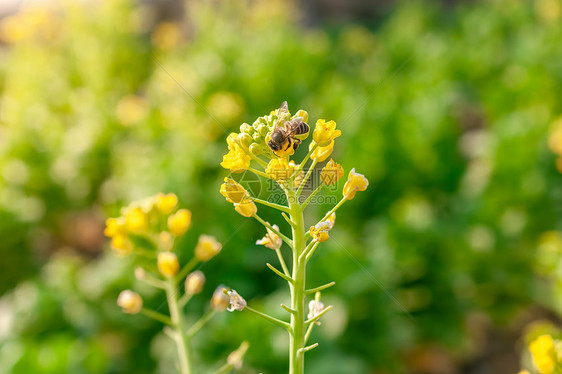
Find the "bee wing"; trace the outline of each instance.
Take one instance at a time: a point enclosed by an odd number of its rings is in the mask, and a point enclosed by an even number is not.
[[[287,132],[287,135],[293,135],[298,129],[299,125],[303,123],[303,118],[301,117],[296,117],[291,120],[286,122],[285,124]]]
[[[284,101],[281,105],[278,110],[278,114],[280,114],[282,112],[288,112],[288,105],[287,101]]]
[[[275,125],[276,128],[282,126],[285,122],[290,116],[290,113],[289,113],[287,101],[284,101],[281,105],[277,111],[277,117]]]

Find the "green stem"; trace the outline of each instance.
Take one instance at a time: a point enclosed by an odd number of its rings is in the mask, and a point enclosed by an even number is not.
[[[296,170],[291,181],[292,182],[298,175],[304,167],[306,163],[312,154],[316,149],[318,146],[318,144],[314,142],[313,144],[314,144],[312,148],[310,149],[308,153],[303,159]]]
[[[282,212],[288,213],[289,211],[289,209],[285,206],[257,198],[253,197],[250,197],[251,200],[260,204],[268,206],[278,210]]]
[[[176,281],[177,282],[183,281],[190,271],[194,269],[197,264],[199,263],[199,259],[198,258],[194,256],[178,273],[178,274],[174,277]]]
[[[177,282],[174,277],[167,280],[166,294],[170,312],[170,316],[175,335],[175,341],[177,347],[180,371],[181,374],[192,374],[189,350],[189,342],[185,333],[186,329],[185,323],[178,300],[177,286],[178,286]]]
[[[172,323],[170,318],[169,317],[162,314],[149,309],[143,308],[142,307],[141,312],[142,314],[148,317],[161,322],[167,325],[171,325]]]
[[[343,197],[329,212],[325,214],[325,215],[318,223],[325,221],[336,211],[347,201],[347,198]]]
[[[318,160],[314,159],[306,174],[301,183],[296,193],[296,197],[297,199],[299,198],[302,191],[307,182],[317,163],[317,161]]]
[[[322,182],[308,197],[301,205],[301,209],[304,210],[308,204],[309,204],[312,199],[312,198],[326,185]]]
[[[265,177],[266,178],[270,178],[267,174],[263,172],[253,168],[248,168],[248,170],[259,176]]]
[[[285,322],[273,317],[266,314],[258,311],[248,306],[247,305],[244,309],[265,319],[272,323],[273,323],[290,331],[291,327],[291,325],[286,322]]]
[[[296,192],[290,191],[288,197],[290,212],[290,217],[294,225],[292,229],[293,239],[293,261],[292,278],[294,282],[289,284],[291,292],[291,309],[295,311],[291,316],[290,353],[289,374],[304,374],[304,355],[300,350],[305,347],[305,320],[306,316],[305,305],[306,290],[305,292],[306,274],[306,262],[299,259],[306,247],[304,221],[303,214],[297,199],[299,191]],[[303,183],[305,183],[307,178],[304,179]]]
[[[264,220],[256,214],[254,214],[254,218],[267,228],[269,229],[282,239],[284,242],[290,246],[292,245],[292,241],[287,237],[281,233],[270,224],[266,221]]]
[[[191,338],[214,316],[216,312],[215,309],[211,308],[208,312],[195,323],[187,332],[187,336]]]

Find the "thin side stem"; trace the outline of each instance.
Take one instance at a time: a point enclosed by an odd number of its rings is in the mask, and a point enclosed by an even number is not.
[[[308,170],[299,187],[295,194],[297,199],[300,197],[300,193],[301,194],[305,184],[306,184],[309,178],[317,163],[317,162],[316,158],[312,163]]]
[[[289,323],[285,322],[273,317],[266,314],[258,311],[248,306],[247,305],[244,309],[263,318],[272,323],[273,323],[290,331],[291,330],[291,326]]]
[[[253,197],[250,197],[251,200],[260,204],[288,213],[289,211],[288,207],[257,198]]]
[[[169,317],[155,311],[149,309],[143,308],[142,307],[141,312],[142,314],[148,317],[163,323],[167,325],[171,325],[172,323],[171,319]]]
[[[175,276],[174,278],[177,284],[181,281],[187,276],[189,272],[195,268],[199,262],[198,258],[194,256]]]
[[[212,308],[208,311],[194,324],[191,327],[187,332],[187,335],[190,339],[192,337],[207,323],[216,313],[215,309]]]
[[[267,178],[269,178],[269,176],[265,173],[256,169],[252,168],[250,168],[246,169],[252,172],[257,175]]]
[[[288,268],[286,264],[283,256],[279,247],[275,251],[277,255],[283,270],[285,275],[290,276],[290,274]]]
[[[318,146],[318,145],[315,141],[313,146],[312,149],[310,149],[308,153],[303,159],[296,170],[294,174],[293,179],[297,177],[303,169],[306,163]]]
[[[307,198],[301,205],[301,210],[304,210],[313,198],[325,185],[323,182],[307,197]]]
[[[287,237],[281,233],[270,224],[266,221],[264,220],[256,214],[254,214],[254,218],[267,228],[274,232],[277,235],[287,244],[292,247],[292,240]]]
[[[327,220],[329,216],[330,216],[340,208],[347,200],[347,198],[343,197],[329,212],[325,214],[325,215],[318,223],[322,222]]]

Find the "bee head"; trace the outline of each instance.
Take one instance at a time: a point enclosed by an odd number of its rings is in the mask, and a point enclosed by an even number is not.
[[[273,140],[269,140],[268,145],[273,151],[277,151],[281,149],[280,148],[277,143],[276,144]]]
[[[277,143],[282,143],[285,139],[285,138],[282,132],[280,131],[274,131],[271,136],[271,141]]]

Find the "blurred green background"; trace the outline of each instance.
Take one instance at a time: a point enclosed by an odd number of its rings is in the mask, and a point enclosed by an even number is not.
[[[288,299],[286,287],[263,266],[276,258],[272,251],[253,245],[263,234],[262,226],[237,214],[217,191],[227,171],[218,166],[226,150],[225,135],[288,101],[291,109],[307,109],[312,123],[318,118],[334,119],[343,132],[333,156],[348,172],[352,167],[369,178],[370,187],[340,209],[332,237],[317,253],[311,265],[310,285],[319,285],[334,280],[338,284],[325,293],[325,301],[336,306],[315,332],[321,346],[306,357],[308,374],[375,373],[516,373],[526,324],[543,318],[558,322],[562,307],[562,179],[548,146],[549,125],[562,113],[562,5],[558,0],[437,2],[384,2],[372,15],[359,17],[334,10],[281,1],[191,1],[178,8],[120,0],[95,2],[25,3],[0,20],[0,373],[172,373],[176,353],[157,323],[140,316],[122,315],[114,300],[124,287],[140,291],[149,307],[162,308],[165,295],[144,288],[134,280],[131,261],[113,256],[102,233],[104,218],[117,214],[121,206],[159,191],[178,193],[181,206],[193,211],[193,227],[179,245],[187,259],[201,232],[216,236],[224,245],[222,254],[201,268],[208,277],[204,292],[191,303],[190,321],[202,313],[218,283],[235,288],[257,308],[282,314],[278,304]],[[287,373],[287,340],[284,332],[245,313],[223,313],[195,340],[200,373],[212,372],[243,339],[252,343],[241,373]],[[262,207],[262,216],[286,229],[283,221]],[[315,204],[310,222],[329,208]]]

